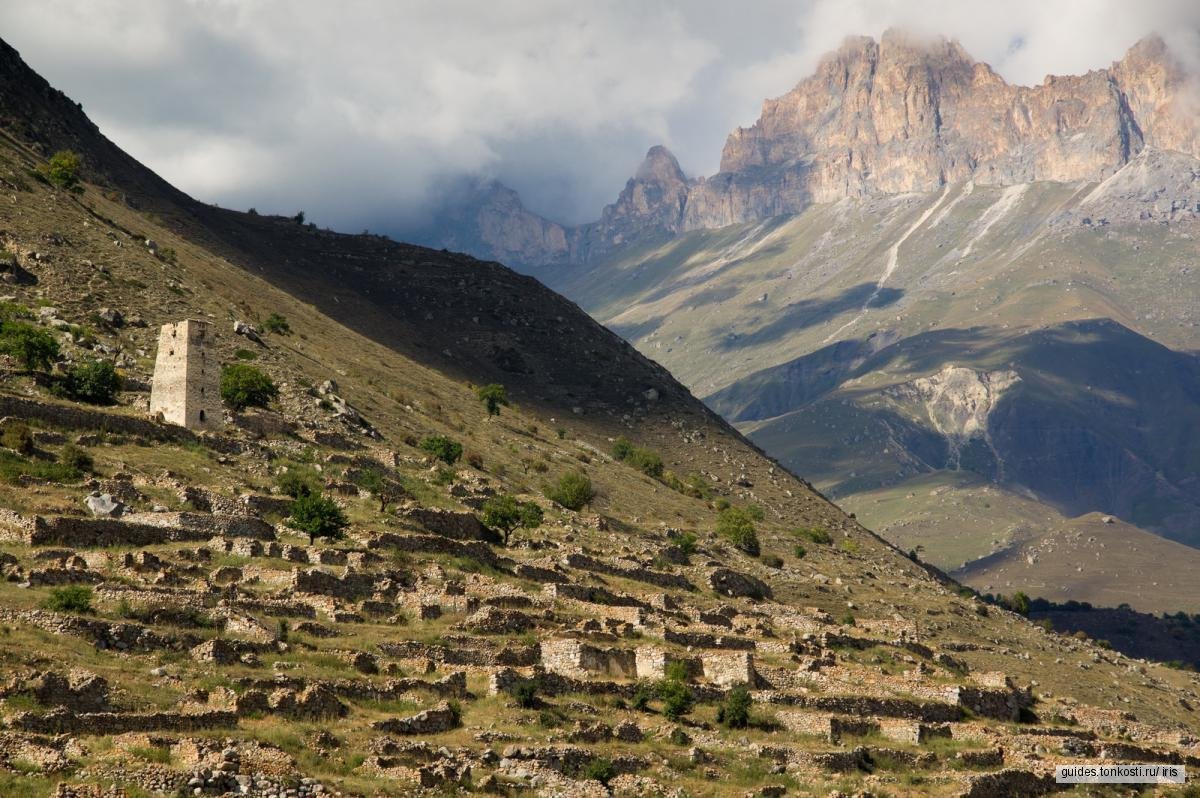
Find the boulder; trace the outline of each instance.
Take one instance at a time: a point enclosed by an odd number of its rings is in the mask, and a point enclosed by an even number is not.
[[[125,505],[110,494],[93,491],[85,500],[86,506],[94,517],[117,518],[125,512]]]

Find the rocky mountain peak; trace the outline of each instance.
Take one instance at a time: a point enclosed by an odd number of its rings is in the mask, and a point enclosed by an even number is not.
[[[686,178],[675,156],[664,145],[655,145],[649,149],[645,157],[635,173],[634,181],[647,183],[651,182],[667,185],[686,183]]]

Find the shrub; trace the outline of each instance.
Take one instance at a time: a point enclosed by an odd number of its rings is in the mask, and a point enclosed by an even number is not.
[[[678,660],[675,660],[668,663],[664,670],[665,678],[671,681],[686,682],[689,677],[689,669],[686,663]]]
[[[26,323],[9,321],[0,324],[0,353],[6,354],[14,358],[28,371],[48,371],[52,363],[60,354],[59,344],[49,332]]]
[[[255,367],[242,363],[227,365],[222,372],[220,387],[221,399],[234,410],[242,410],[248,407],[266,407],[270,402],[278,397],[278,389],[267,375]]]
[[[476,391],[477,396],[484,404],[489,416],[498,416],[500,413],[500,407],[509,405],[509,401],[506,391],[503,385],[497,383],[494,383],[479,387]]]
[[[852,613],[847,612],[839,619],[839,623],[846,626],[856,626],[856,620]]]
[[[632,697],[630,703],[632,709],[640,711],[645,711],[649,706],[650,701],[654,698],[655,692],[655,688],[649,683],[643,681],[638,684]]]
[[[749,724],[752,699],[749,691],[745,685],[737,685],[727,694],[723,703],[718,710],[717,721],[728,728],[733,729],[739,729],[746,728]]]
[[[66,189],[71,189],[78,185],[82,159],[76,152],[69,150],[60,150],[53,155],[41,169],[41,173],[50,183],[59,188]]]
[[[562,475],[554,486],[548,485],[544,487],[544,494],[551,501],[565,508],[577,511],[591,503],[595,496],[592,484],[588,476],[578,471],[571,471]]]
[[[615,768],[611,760],[605,757],[598,757],[589,761],[583,769],[581,774],[584,780],[595,780],[600,782],[601,784],[606,785],[617,775]]]
[[[695,553],[697,546],[697,536],[693,533],[685,531],[672,534],[669,538],[670,542],[682,551],[685,556],[689,556]]]
[[[793,551],[794,556],[798,559],[801,559],[805,557],[807,553],[807,549],[801,544],[796,544]]]
[[[539,687],[537,681],[533,679],[525,679],[515,683],[510,690],[510,694],[516,703],[518,707],[526,709],[536,708],[540,702],[538,697]]]
[[[262,328],[264,331],[281,335],[287,335],[291,333],[290,325],[287,319],[283,315],[276,313],[271,313],[262,323]]]
[[[501,494],[490,499],[483,504],[482,511],[484,524],[502,533],[504,546],[508,545],[512,531],[518,527],[530,529],[534,529],[541,525],[544,519],[543,510],[534,502],[519,502],[510,494]]]
[[[668,738],[671,743],[678,746],[683,746],[691,743],[691,739],[683,729],[677,726],[672,729],[672,730]]]
[[[823,528],[815,526],[797,528],[793,534],[812,543],[826,545],[832,543],[832,538],[828,532]]]
[[[347,518],[335,502],[325,496],[315,493],[310,493],[296,499],[292,506],[290,520],[291,526],[309,536],[310,546],[319,538],[333,540],[342,537],[343,531],[348,524]]]
[[[61,382],[62,393],[71,400],[100,405],[109,405],[115,402],[116,394],[121,388],[121,378],[111,362],[102,360],[95,360],[72,367]]]
[[[91,588],[83,585],[70,585],[53,589],[44,603],[45,608],[54,611],[81,614],[87,614],[92,612],[92,602],[93,594]]]
[[[420,443],[419,448],[446,464],[451,465],[458,461],[462,456],[463,448],[461,444],[445,436],[430,436],[423,439]]]
[[[663,701],[663,715],[671,720],[677,720],[690,713],[693,706],[693,699],[691,691],[685,683],[677,680],[668,679],[660,682],[657,690],[658,696]]]
[[[753,556],[757,556],[760,552],[760,547],[753,521],[743,508],[729,507],[719,512],[716,528],[717,533],[737,548]]]
[[[784,563],[781,557],[777,555],[767,555],[762,558],[762,562],[767,566],[773,568],[781,568]]]
[[[87,451],[69,443],[59,453],[59,463],[66,468],[77,473],[84,473],[91,472],[94,467],[94,460]]]
[[[1030,597],[1022,591],[1018,591],[1010,597],[1002,600],[1003,605],[1008,609],[1018,614],[1027,616],[1030,610]]]
[[[278,475],[276,479],[276,483],[282,493],[296,499],[315,493],[318,489],[318,481],[315,473],[305,469],[291,468],[289,470]]]
[[[660,480],[663,475],[663,462],[660,456],[652,450],[638,447],[622,435],[616,439],[613,446],[612,453],[615,459],[626,463],[640,470],[647,475]]]
[[[0,445],[24,455],[32,454],[34,450],[34,444],[31,430],[24,422],[16,421],[10,421],[0,428]]]
[[[253,361],[258,358],[258,354],[251,350],[242,348],[235,351],[234,355],[236,359],[244,361]]]
[[[466,462],[473,468],[477,470],[483,470],[484,466],[484,461],[482,455],[476,451],[467,451],[465,455]]]

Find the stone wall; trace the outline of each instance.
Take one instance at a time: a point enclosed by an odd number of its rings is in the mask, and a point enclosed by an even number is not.
[[[598,674],[627,678],[636,675],[635,652],[629,649],[597,647],[572,638],[562,638],[554,640],[543,641],[540,645],[541,659],[543,665],[548,671],[578,678],[586,678],[591,675]]]
[[[184,442],[194,442],[198,437],[184,428],[165,425],[154,421],[116,413],[72,405],[63,405],[43,400],[34,400],[8,395],[0,395],[0,417],[11,416],[41,421],[51,426],[67,429],[101,431],[138,436],[152,440]]]

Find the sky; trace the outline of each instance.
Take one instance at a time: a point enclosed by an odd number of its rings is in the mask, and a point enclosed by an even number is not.
[[[1187,56],[1200,58],[1200,3],[1188,0],[692,0],[200,0],[0,0],[0,33],[34,69],[77,101],[110,139],[190,195],[225,207],[291,214],[303,209],[311,222],[352,233],[366,229],[400,236],[423,225],[461,178],[498,179],[518,191],[530,209],[567,224],[590,221],[616,196],[651,145],[666,144],[691,176],[715,173],[725,138],[734,127],[752,125],[764,98],[781,95],[810,73],[819,58],[849,35],[879,35],[890,26],[955,38],[1012,83],[1037,84],[1048,74],[1076,73],[1108,65],[1141,37],[1156,31]]]

